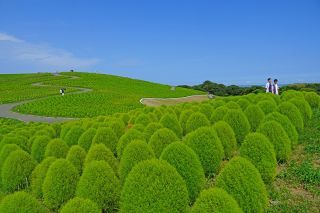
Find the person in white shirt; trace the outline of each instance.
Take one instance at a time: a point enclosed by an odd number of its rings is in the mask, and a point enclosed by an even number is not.
[[[276,95],[279,95],[279,91],[278,80],[276,79],[274,79],[273,89],[273,93]]]
[[[267,79],[268,81],[265,87],[266,91],[266,93],[273,93],[272,79],[270,78]]]

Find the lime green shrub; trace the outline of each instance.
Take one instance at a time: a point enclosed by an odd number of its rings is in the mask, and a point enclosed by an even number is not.
[[[182,137],[182,133],[183,131],[177,118],[176,115],[167,113],[160,119],[160,123],[162,126],[171,130],[180,138]]]
[[[217,135],[216,131],[211,127],[202,127],[193,132],[189,133],[184,139],[184,142],[197,154],[199,158],[203,168],[207,176],[216,174],[220,167],[224,154],[223,147],[220,140]]]
[[[31,177],[31,182],[30,187],[31,185],[31,194],[37,198],[41,199],[43,196],[42,190],[42,186],[46,176],[48,170],[51,165],[56,159],[55,157],[47,157],[47,158],[43,160],[40,164],[38,164],[32,172]]]
[[[218,99],[214,99],[216,100],[210,101],[210,103],[213,107],[215,109],[226,104],[226,102],[220,99],[221,100]]]
[[[0,189],[1,187],[2,181],[1,179],[2,167],[5,161],[9,155],[13,152],[17,150],[20,150],[21,149],[18,145],[14,144],[5,144],[2,148],[0,152]]]
[[[113,170],[107,162],[103,161],[93,161],[85,166],[83,173],[78,183],[76,191],[76,196],[89,199],[93,201],[98,204],[99,208],[103,209],[106,212],[111,212],[115,210],[118,206],[119,199],[120,195],[120,186],[119,181],[115,174]]]
[[[144,130],[143,133],[146,140],[146,141],[150,141],[149,140],[154,133],[159,129],[163,128],[163,126],[161,124],[154,122],[150,123],[149,123]]]
[[[186,133],[186,124],[189,118],[193,113],[193,111],[189,109],[185,110],[183,110],[180,115],[179,120],[180,125],[183,131],[183,135],[187,134]]]
[[[78,145],[79,145],[87,151],[90,149],[93,139],[96,134],[96,129],[92,128],[90,128],[86,130],[80,137],[78,141]]]
[[[209,121],[210,119],[214,109],[209,103],[203,103],[205,104],[201,104],[199,108],[199,112],[203,113],[207,118]]]
[[[284,92],[281,94],[281,99],[285,101],[288,101],[294,98],[304,98],[304,97],[303,93],[298,91],[293,90],[289,90]]]
[[[221,120],[223,120],[223,118],[229,109],[225,106],[221,106],[219,107],[214,110],[210,119],[212,125],[213,124]]]
[[[247,159],[257,168],[260,173],[263,180],[267,184],[272,183],[276,175],[276,170],[277,164],[276,155],[273,146],[270,142],[266,136],[260,133],[249,133],[246,137],[243,143],[240,148],[240,156]]]
[[[163,151],[161,155],[160,159],[167,161],[171,165],[176,168],[177,171],[185,181],[188,190],[190,202],[194,202],[205,182],[205,175],[200,161],[196,153],[190,148],[186,145],[180,142],[174,142],[166,147]]]
[[[188,192],[185,183],[183,179],[176,170],[176,169],[166,162],[154,159],[152,160],[143,161],[136,165],[129,174],[123,187],[120,199],[120,212],[151,212],[149,213],[158,212],[186,212],[188,207]]]
[[[5,213],[46,213],[49,211],[42,205],[41,205],[37,199],[33,197],[29,194],[25,192],[21,191],[22,192],[16,192],[5,197],[3,199],[0,205],[0,212]]]
[[[68,146],[63,140],[59,139],[52,139],[48,144],[45,151],[45,157],[49,157],[52,156],[58,158],[65,158],[68,152],[69,148]]]
[[[107,162],[113,169],[116,174],[117,174],[119,163],[118,161],[113,154],[112,151],[103,144],[93,144],[86,155],[85,164],[86,165],[93,161],[99,161],[103,160]]]
[[[141,124],[134,124],[131,129],[134,129],[142,133],[144,130],[145,128],[146,127]]]
[[[82,172],[83,165],[86,157],[86,152],[82,147],[78,145],[73,145],[69,150],[66,159],[73,164],[73,165],[77,170],[79,173],[80,175]]]
[[[267,121],[263,123],[262,123],[257,132],[259,132],[265,135],[270,141],[273,144],[276,155],[277,160],[280,161],[285,161],[290,157],[291,153],[291,142],[287,134],[283,128],[278,122],[274,121]]]
[[[16,150],[16,151],[11,152],[3,164],[1,171],[2,188],[7,192],[12,192],[18,190],[24,189],[28,187],[30,182],[30,177],[32,172],[36,165],[36,163],[28,153],[24,151],[20,150]]]
[[[286,101],[287,102],[282,102],[278,107],[278,111],[282,114],[287,116],[295,127],[296,127],[297,131],[300,132],[304,129],[304,125],[303,118],[299,110],[295,105],[290,102]]]
[[[186,133],[189,133],[196,130],[197,129],[201,127],[210,126],[210,122],[205,115],[199,112],[194,112],[189,118],[186,124]]]
[[[145,140],[143,133],[140,132],[134,129],[130,129],[123,135],[122,135],[118,142],[117,147],[117,154],[118,158],[121,158],[123,152],[125,148],[131,141],[136,140]]]
[[[225,106],[229,109],[241,109],[240,105],[238,104],[236,104],[238,103],[234,101],[230,101],[223,106]]]
[[[142,114],[139,115],[135,120],[134,124],[139,124],[144,126],[144,127],[148,125],[151,121],[151,120],[147,114],[142,113]]]
[[[239,110],[234,109],[230,109],[226,114],[223,119],[223,120],[229,124],[235,133],[235,134],[238,144],[241,144],[245,136],[249,133],[250,129],[250,124],[247,118],[243,112]]]
[[[191,212],[194,213],[230,213],[242,213],[242,211],[237,203],[232,196],[229,195],[225,190],[218,188],[210,188],[212,189],[203,190],[193,206]]]
[[[97,144],[101,143],[105,145],[115,154],[116,154],[116,148],[118,141],[118,139],[116,135],[111,128],[105,127],[101,127],[96,131],[96,135],[94,137],[92,142],[93,144]]]
[[[69,131],[67,133],[64,138],[63,138],[65,142],[66,142],[68,146],[76,145],[77,144],[80,137],[83,133],[84,131],[81,127],[77,126],[72,126],[74,127],[71,127]]]
[[[264,101],[259,101],[257,104],[262,110],[265,114],[266,115],[273,112],[277,110],[277,104],[275,102],[268,100],[262,100]]]
[[[228,193],[236,200],[240,207],[244,212],[265,212],[268,202],[267,192],[263,181],[259,172],[252,163],[246,159],[241,157],[236,157],[229,161],[223,169],[218,176],[216,180],[216,186],[222,188]]]
[[[51,139],[47,136],[36,136],[36,137],[33,142],[31,149],[31,155],[37,162],[41,162],[43,159],[45,155],[45,151],[47,146],[49,143]]]
[[[318,93],[312,92],[306,92],[304,96],[305,99],[309,104],[313,109],[314,107],[314,109],[319,107],[320,105],[320,96],[318,95],[316,94]]]
[[[113,119],[108,122],[108,126],[112,129],[117,136],[117,138],[120,138],[125,132],[125,125],[123,121],[119,119]]]
[[[251,131],[255,132],[258,127],[263,120],[265,116],[264,112],[263,112],[259,106],[251,104],[246,108],[244,112],[249,122],[251,127]]]
[[[89,199],[86,199],[77,197],[68,201],[62,208],[60,212],[61,213],[101,213],[101,209],[99,209],[98,205],[94,202]]]
[[[75,191],[77,183],[79,176],[77,171],[75,167],[68,161],[64,159],[58,159],[52,163],[48,170],[44,181],[42,187],[43,194],[44,200],[44,204],[49,208],[54,211],[58,210],[62,205],[74,196]]]
[[[237,104],[242,108],[240,109],[244,110],[251,104],[250,101],[249,101],[245,98],[240,98],[237,102]]]
[[[119,167],[119,175],[121,183],[124,183],[124,181],[131,170],[136,164],[144,160],[155,158],[155,155],[150,145],[143,141],[139,140],[135,140],[129,144],[128,145],[125,149],[122,156]]]
[[[179,139],[174,132],[169,129],[165,128],[163,128],[158,130],[150,137],[149,143],[154,152],[156,157],[159,158],[164,148],[171,143],[178,141],[179,141]]]
[[[15,135],[11,133],[9,134],[4,136],[2,140],[1,139],[0,149],[6,144],[15,144],[22,148],[24,150],[28,152],[30,151],[31,147],[29,147],[28,139],[26,137],[19,135]]]
[[[303,118],[305,124],[306,123],[307,123],[310,118],[311,120],[312,114],[312,110],[309,104],[308,103],[308,102],[301,98],[300,99],[296,98],[293,98],[292,100],[291,98],[289,102],[293,103],[299,110]]]
[[[217,121],[213,126],[213,127],[216,131],[217,135],[219,138],[223,147],[224,151],[225,158],[229,159],[230,158],[233,156],[237,148],[237,143],[235,135],[233,130],[230,126],[229,124],[224,121]]]

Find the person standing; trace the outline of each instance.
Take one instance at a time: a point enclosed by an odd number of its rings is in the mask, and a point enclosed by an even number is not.
[[[266,93],[273,93],[272,79],[270,78],[267,79],[268,82],[267,82],[265,87],[266,91]]]
[[[279,91],[278,80],[276,79],[274,79],[273,89],[273,93],[276,95],[279,95]]]

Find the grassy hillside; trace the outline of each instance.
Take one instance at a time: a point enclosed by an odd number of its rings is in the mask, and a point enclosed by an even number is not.
[[[201,94],[203,92],[182,88],[178,88],[174,91],[172,91],[170,86],[150,82],[127,78],[110,75],[90,73],[62,73],[64,78],[54,79],[43,83],[53,88],[62,87],[80,87],[93,89],[92,92],[80,94],[68,94],[69,90],[67,88],[67,95],[63,97],[57,96],[50,97],[46,99],[34,101],[17,107],[16,110],[23,113],[52,116],[77,117],[91,117],[101,115],[106,115],[118,112],[126,112],[135,108],[141,107],[139,101],[141,98],[152,97],[159,97],[163,98],[174,97],[179,97],[197,94]],[[77,78],[68,78],[65,76],[77,76]]]

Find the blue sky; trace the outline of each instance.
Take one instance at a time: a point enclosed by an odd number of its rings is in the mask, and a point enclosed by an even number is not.
[[[14,73],[65,70],[75,69],[83,71],[107,73],[169,84],[196,84],[206,80],[228,84],[263,84],[268,76],[280,79],[281,83],[304,82],[320,82],[320,0],[219,0],[204,1],[200,0],[189,1],[167,0],[136,0],[126,1],[118,0],[92,1],[48,0],[0,0],[0,73]]]

